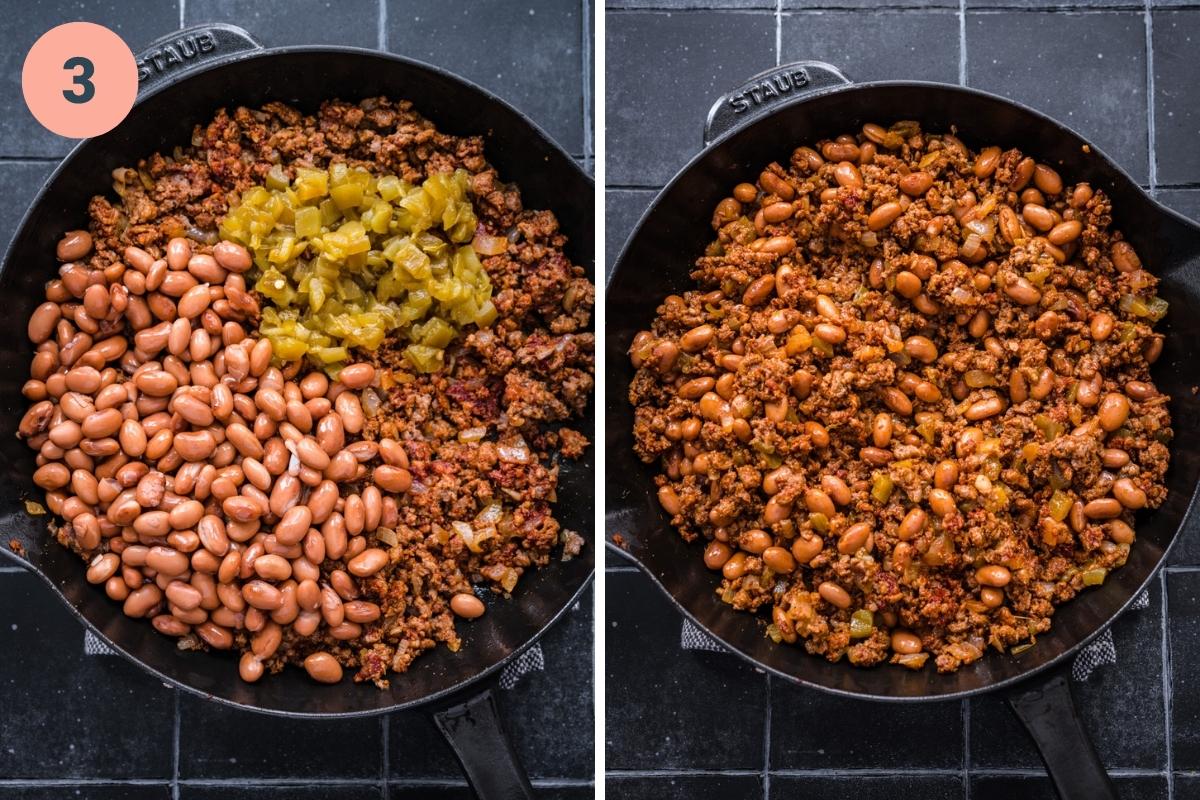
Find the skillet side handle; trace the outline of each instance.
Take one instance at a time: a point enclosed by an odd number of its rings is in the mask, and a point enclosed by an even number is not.
[[[1035,742],[1059,797],[1063,800],[1118,800],[1118,795],[1082,723],[1071,693],[1065,670],[1053,670],[1049,678],[1039,677],[1007,694],[1007,701]]]
[[[775,106],[795,98],[852,83],[839,69],[827,63],[816,61],[799,61],[769,69],[754,76],[740,86],[719,98],[710,109],[704,129],[704,142],[706,146],[718,137],[771,111]]]
[[[481,800],[533,800],[534,795],[532,786],[503,727],[493,691],[488,688],[466,701],[433,714],[434,722],[456,755],[471,787]]]
[[[193,70],[242,52],[261,50],[263,45],[249,33],[240,27],[223,23],[207,23],[184,28],[158,38],[135,56],[139,85],[139,97],[161,86],[171,83]]]

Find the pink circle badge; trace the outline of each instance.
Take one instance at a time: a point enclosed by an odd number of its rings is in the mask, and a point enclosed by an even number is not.
[[[38,122],[54,133],[71,138],[84,138],[100,135],[114,128],[128,114],[136,97],[138,85],[136,64],[131,50],[116,33],[100,25],[88,22],[72,22],[55,27],[39,38],[26,56],[22,72],[22,89],[27,106]]]

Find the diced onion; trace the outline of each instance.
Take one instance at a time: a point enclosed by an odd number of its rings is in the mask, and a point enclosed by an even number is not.
[[[499,522],[503,515],[503,509],[501,504],[497,502],[491,502],[474,518],[477,526],[494,526]]]
[[[481,441],[485,436],[487,431],[486,427],[467,428],[459,432],[458,437],[459,441],[468,443]]]
[[[493,236],[485,232],[482,227],[478,227],[471,245],[480,256],[492,256],[501,254],[506,252],[509,242],[506,237],[499,237]]]
[[[361,392],[361,402],[364,413],[367,417],[375,417],[379,412],[384,404],[383,398],[373,389],[369,387]]]
[[[531,456],[529,449],[523,438],[517,437],[516,441],[512,443],[498,445],[497,450],[500,460],[504,462],[526,464],[530,462]]]
[[[468,523],[459,521],[450,522],[453,531],[461,537],[470,551],[474,553],[482,553],[482,543],[496,537],[496,529],[492,527],[474,528]]]

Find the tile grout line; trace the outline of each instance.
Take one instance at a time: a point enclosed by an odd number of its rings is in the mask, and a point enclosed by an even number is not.
[[[378,0],[377,27],[377,49],[383,51],[387,51],[388,47],[387,19],[387,0]]]
[[[1106,6],[1097,6],[1074,3],[1062,3],[1054,5],[1033,6],[999,3],[971,8],[972,13],[989,14],[1025,13],[1042,14],[1066,13],[1080,15],[1099,15],[1140,10],[1144,7],[1136,0]],[[774,12],[771,3],[764,1],[761,5],[741,7],[719,6],[674,6],[668,5],[606,6],[605,13],[615,15],[646,13],[670,14],[696,12],[709,12],[754,15],[763,15]],[[955,2],[917,6],[882,2],[869,7],[873,11],[918,14],[934,12],[956,11]],[[833,3],[816,4],[790,8],[783,11],[784,16],[803,15],[812,12],[863,12],[863,6]],[[1200,8],[1200,3],[1191,3],[1180,6],[1170,6],[1171,10],[1192,10]]]
[[[1156,197],[1157,191],[1157,161],[1155,143],[1156,136],[1154,64],[1153,39],[1153,29],[1151,5],[1152,0],[1144,0],[1145,49],[1146,53],[1146,78],[1148,137],[1149,169],[1149,179],[1151,195]]]
[[[591,0],[582,0],[581,41],[582,62],[581,66],[583,79],[582,91],[583,97],[583,148],[585,158],[594,157],[594,141],[592,113],[592,69],[591,65],[594,33],[592,27]]]
[[[1160,573],[1161,611],[1161,655],[1165,750],[1165,777],[1168,800],[1173,800],[1175,793],[1175,784],[1173,771],[1172,704],[1171,686],[1172,682],[1168,614],[1168,566]],[[1157,175],[1153,33],[1153,19],[1150,0],[1144,0],[1143,7],[1145,37],[1148,167],[1149,188],[1151,196],[1157,198]]]
[[[180,733],[181,729],[179,689],[174,689],[174,709],[172,755],[172,775],[171,788],[172,800],[179,800],[180,762]]]
[[[389,735],[388,715],[382,715],[380,719],[381,731],[381,785],[386,799],[387,793],[387,788],[390,775],[390,769],[389,752],[390,748]]]
[[[766,677],[766,690],[765,694],[766,704],[764,717],[763,746],[763,767],[762,776],[764,800],[770,800],[770,742],[772,718],[772,681],[769,673]]]
[[[781,65],[782,41],[782,0],[776,0],[774,12],[775,16],[775,64],[777,67]]]
[[[971,800],[971,784],[970,733],[971,709],[971,702],[969,698],[962,701],[963,743],[963,782],[964,800]]]
[[[772,770],[773,777],[853,779],[861,778],[928,777],[962,778],[962,768],[815,768],[809,769],[787,768]],[[609,777],[620,779],[662,779],[696,777],[741,777],[746,778],[761,777],[761,771],[749,769],[703,769],[673,768],[669,769],[615,769],[606,771]],[[1046,768],[1020,767],[1008,768],[994,767],[978,769],[974,773],[976,777],[996,778],[1001,777],[1046,778]],[[1164,777],[1164,771],[1160,769],[1138,768],[1114,768],[1108,770],[1109,776],[1119,778],[1141,778]],[[1200,777],[1200,771],[1180,771],[1181,776]]]
[[[967,84],[967,60],[966,37],[966,0],[959,0],[958,9],[959,33],[959,47],[960,51],[959,56],[958,79],[959,84],[965,87]]]
[[[1161,645],[1165,747],[1165,763],[1168,800],[1174,797],[1172,706],[1172,674],[1169,637],[1167,582],[1167,574],[1164,570],[1160,575],[1162,641]]]

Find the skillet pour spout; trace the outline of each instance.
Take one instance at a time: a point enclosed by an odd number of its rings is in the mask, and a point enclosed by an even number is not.
[[[593,572],[593,455],[560,466],[556,515],[564,527],[579,532],[589,543],[576,558],[552,563],[526,576],[511,599],[489,600],[486,615],[460,628],[464,646],[455,654],[443,647],[428,652],[385,690],[347,680],[328,686],[315,684],[299,669],[290,669],[254,685],[238,681],[234,654],[178,651],[175,641],[130,618],[98,588],[84,581],[84,564],[46,533],[46,518],[27,515],[23,501],[42,497],[31,481],[35,455],[14,435],[27,404],[21,391],[33,353],[25,325],[55,270],[55,243],[65,230],[86,227],[89,198],[111,191],[111,171],[191,137],[194,125],[208,121],[217,109],[282,101],[311,114],[327,99],[355,100],[381,95],[407,99],[443,131],[457,135],[483,135],[486,155],[502,176],[517,182],[529,207],[552,209],[568,239],[567,256],[594,280],[594,210],[592,181],[581,168],[531,120],[492,94],[440,68],[385,53],[357,48],[313,46],[264,49],[251,35],[233,25],[199,25],[164,36],[137,57],[141,78],[140,96],[127,118],[107,135],[80,142],[50,175],[17,229],[0,270],[0,291],[12,306],[0,320],[0,334],[11,346],[0,350],[0,392],[7,435],[0,437],[0,551],[40,576],[86,625],[117,652],[172,686],[222,704],[279,716],[303,718],[355,717],[419,707],[433,713],[479,796],[490,798],[531,797],[533,792],[507,741],[489,688],[500,671],[572,608],[587,587]],[[594,430],[593,408],[577,425],[583,431]]]
[[[606,525],[611,546],[639,565],[687,616],[738,655],[784,680],[847,697],[902,703],[955,699],[1001,689],[1012,694],[1013,706],[1037,742],[1062,798],[1116,797],[1075,713],[1062,673],[1076,652],[1101,632],[1142,592],[1161,566],[1193,503],[1200,472],[1200,453],[1185,445],[1200,436],[1200,400],[1194,391],[1200,335],[1200,227],[1151,199],[1120,167],[1075,132],[1039,112],[998,96],[954,85],[895,81],[853,84],[835,67],[818,62],[799,62],[761,73],[716,101],[707,119],[704,149],[667,184],[640,219],[618,259],[607,289],[607,421]],[[1021,655],[992,653],[952,674],[881,667],[864,669],[807,655],[803,648],[775,645],[764,634],[764,621],[751,615],[733,612],[713,594],[718,580],[704,567],[699,552],[677,536],[657,501],[652,470],[633,453],[633,410],[626,396],[634,373],[627,354],[634,335],[649,326],[662,297],[686,290],[693,262],[712,238],[711,211],[730,189],[772,161],[786,162],[796,146],[861,128],[867,122],[886,124],[914,118],[927,130],[950,130],[970,145],[985,143],[1018,147],[1075,180],[1087,181],[1111,196],[1115,222],[1160,281],[1159,293],[1171,306],[1158,330],[1165,335],[1165,349],[1154,369],[1156,385],[1169,396],[1176,444],[1166,480],[1170,495],[1161,507],[1138,518],[1138,539],[1125,566],[1112,572],[1104,584],[1057,608],[1051,630]]]

